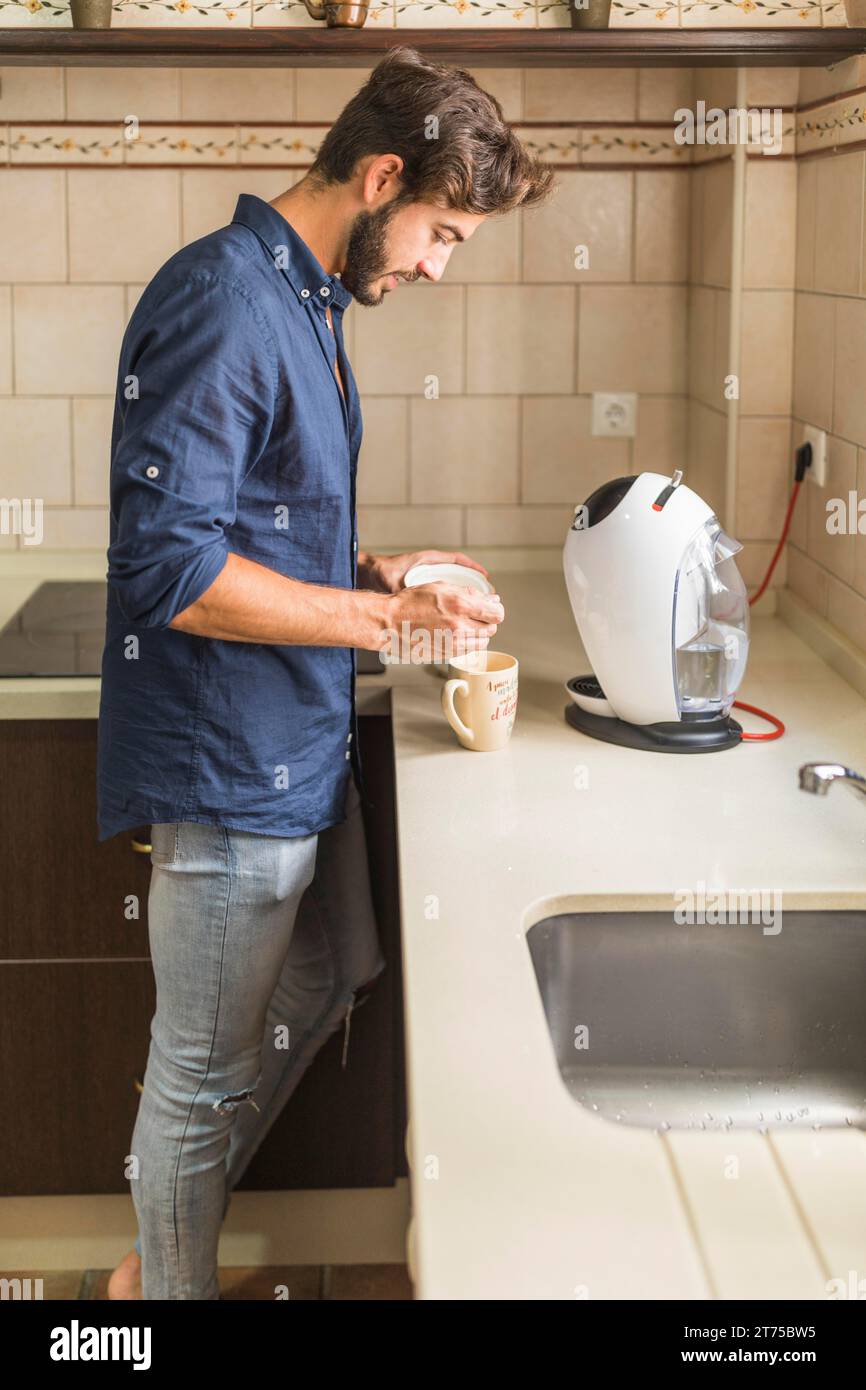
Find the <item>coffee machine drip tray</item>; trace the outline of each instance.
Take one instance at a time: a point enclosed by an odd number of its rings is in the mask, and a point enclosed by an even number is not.
[[[741,743],[742,727],[730,717],[664,722],[647,725],[634,725],[618,718],[612,713],[596,712],[610,707],[598,682],[592,674],[572,678],[565,684],[573,701],[564,710],[566,721],[580,732],[602,741],[644,751],[668,753],[700,753],[723,750]]]

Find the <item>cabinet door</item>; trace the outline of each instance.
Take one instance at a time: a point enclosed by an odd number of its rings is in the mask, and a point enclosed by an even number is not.
[[[135,1079],[143,1077],[155,1000],[151,962],[56,961],[0,965],[0,1085],[4,1099],[4,1120],[0,1128],[0,1195],[128,1192],[123,1163],[129,1152],[139,1097]]]
[[[3,888],[0,915],[0,960],[140,958],[148,956],[146,912],[150,872],[149,855],[134,851],[135,832],[120,835],[100,845],[96,841],[96,722],[91,720],[0,721],[0,884]],[[138,832],[138,842],[146,841],[149,826]]]
[[[139,1102],[136,1084],[144,1075],[155,994],[147,949],[146,906],[150,874],[149,857],[133,852],[130,834],[98,845],[95,838],[95,723],[91,721],[0,721],[0,866],[3,894],[0,915],[0,1084],[13,1122],[0,1126],[0,1195],[127,1191],[123,1170]],[[391,721],[386,715],[359,719],[359,736],[369,799],[364,809],[372,885],[387,969],[365,1002],[352,1016],[348,1067],[341,1068],[343,1029],[328,1039],[264,1141],[238,1186],[259,1189],[386,1186],[406,1172],[402,1142],[406,1111],[403,1072],[402,991]],[[135,894],[141,911],[138,920],[127,918],[129,896]]]

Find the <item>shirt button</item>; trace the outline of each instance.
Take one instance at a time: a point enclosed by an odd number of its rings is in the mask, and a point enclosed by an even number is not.
[[[321,296],[326,297],[330,295],[330,289],[326,286],[321,287],[319,292]]]
[[[300,293],[302,298],[308,298],[310,293],[309,289],[305,288],[300,291]]]
[[[159,475],[159,468],[151,464],[146,470],[146,476],[150,479],[156,479]]]
[[[352,733],[350,732],[347,737],[347,742],[351,742],[352,738]]]
[[[345,759],[348,760],[350,759],[351,755],[349,750],[347,750],[345,754]]]

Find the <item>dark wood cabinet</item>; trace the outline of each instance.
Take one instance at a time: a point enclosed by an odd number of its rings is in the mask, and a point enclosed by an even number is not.
[[[128,1190],[124,1173],[147,1055],[155,994],[146,939],[150,857],[134,850],[132,840],[146,840],[148,828],[97,845],[95,831],[96,724],[92,721],[0,721],[0,1078],[7,1122],[0,1128],[0,1195],[118,1192]],[[348,1067],[342,1069],[342,1028],[324,1044],[238,1184],[247,1190],[387,1186],[406,1173],[403,1139],[406,1124],[394,776],[390,717],[360,717],[359,739],[369,797],[364,809],[372,887],[387,968],[364,1003],[352,1016]]]

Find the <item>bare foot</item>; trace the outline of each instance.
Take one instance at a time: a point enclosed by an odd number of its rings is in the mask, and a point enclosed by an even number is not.
[[[123,1259],[111,1274],[108,1283],[108,1300],[138,1300],[142,1299],[141,1282],[141,1261],[137,1252],[133,1249]]]

